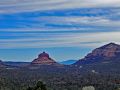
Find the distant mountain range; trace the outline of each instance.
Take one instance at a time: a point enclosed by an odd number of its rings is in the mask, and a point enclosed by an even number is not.
[[[65,65],[70,65],[75,63],[76,62],[78,61],[76,60],[65,60],[67,61],[58,62]]]
[[[30,62],[20,62],[8,61],[3,62],[1,61],[3,63],[6,65],[15,66],[21,67],[22,66],[26,66],[32,63]],[[76,62],[78,60],[65,60],[67,61],[57,62],[64,65],[70,65]]]
[[[15,62],[11,61],[7,61],[3,63],[6,65],[13,66],[21,67],[22,66],[26,66],[30,64],[30,62]]]
[[[49,67],[52,69],[54,67],[54,69],[60,66],[64,67],[65,68],[67,67],[65,66],[72,68],[70,67],[75,68],[73,67],[80,69],[84,70],[83,71],[95,69],[103,70],[107,69],[108,72],[110,67],[112,71],[112,69],[118,71],[120,67],[120,45],[114,43],[110,43],[108,44],[107,44],[98,48],[94,49],[91,53],[87,54],[84,58],[77,61],[78,60],[68,60],[61,62],[57,62],[50,57],[48,53],[44,52],[39,54],[38,57],[31,62],[6,62],[0,61],[0,67],[7,67],[11,66],[22,67],[36,67],[41,68],[39,67],[44,65],[48,67],[48,65],[53,67]]]

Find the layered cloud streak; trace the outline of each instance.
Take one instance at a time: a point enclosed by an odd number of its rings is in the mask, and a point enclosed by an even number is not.
[[[98,0],[58,0],[55,1],[51,0],[44,0],[46,1],[40,0],[28,0],[11,0],[13,1],[5,0],[6,1],[1,0],[0,3],[0,49],[7,48],[41,48],[62,47],[89,47],[91,48],[99,45],[102,44],[110,42],[120,42],[120,1],[118,0],[113,0],[115,1],[109,0],[102,1]]]
[[[30,12],[42,10],[51,10],[55,9],[53,10],[68,9],[83,8],[88,8],[95,7],[93,8],[106,7],[120,7],[120,1],[118,0],[103,0],[105,1],[101,0],[103,1],[99,0],[43,0],[45,1],[41,0],[33,0],[35,1],[31,0],[10,0],[12,1],[8,0],[1,0],[0,3],[0,13],[6,13],[10,12],[8,13],[24,12]]]

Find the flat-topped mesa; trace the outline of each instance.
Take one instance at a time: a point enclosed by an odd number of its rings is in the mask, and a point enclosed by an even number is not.
[[[45,52],[42,53],[37,56],[39,57],[35,59],[30,63],[33,65],[50,65],[59,64],[56,62],[51,58],[50,58],[49,54],[48,54]]]

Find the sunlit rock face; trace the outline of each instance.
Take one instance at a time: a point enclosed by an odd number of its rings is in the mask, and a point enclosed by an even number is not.
[[[108,44],[107,44],[101,47],[97,48],[90,53],[86,55],[83,59],[81,59],[77,62],[73,65],[86,64],[87,64],[91,63],[105,61],[106,60],[110,61],[108,60],[120,60],[120,45],[114,43],[110,43]]]
[[[36,65],[48,65],[59,64],[53,60],[50,56],[48,56],[50,55],[45,52],[44,52],[40,54],[39,53],[38,58],[34,59],[31,64]]]
[[[109,58],[116,57],[119,52],[120,55],[120,45],[114,44],[115,43],[110,43],[106,45],[101,47],[94,50],[92,50],[94,51],[86,56],[86,57],[95,56],[99,56]]]

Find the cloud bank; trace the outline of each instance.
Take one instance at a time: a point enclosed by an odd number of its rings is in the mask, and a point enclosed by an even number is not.
[[[41,0],[33,0],[35,1],[31,0],[10,0],[12,1],[8,0],[1,0],[0,3],[0,13],[13,13],[28,12],[38,11],[49,10],[53,10],[68,9],[83,8],[99,8],[108,7],[112,7],[117,8],[115,7],[120,7],[120,0],[103,0],[105,1],[101,0],[43,0],[45,1]]]
[[[51,0],[20,0],[1,0],[0,3],[0,49],[7,48],[41,48],[62,47],[91,47],[89,48],[95,47],[101,44],[104,44],[110,42],[115,42],[119,43],[120,41],[120,0],[106,0],[102,1],[98,0],[55,0],[57,1]]]

